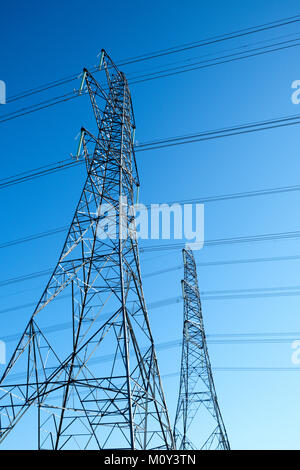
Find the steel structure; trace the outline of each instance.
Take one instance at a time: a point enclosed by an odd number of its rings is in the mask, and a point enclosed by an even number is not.
[[[57,265],[30,319],[1,379],[0,386],[0,434],[2,442],[20,421],[30,417],[30,427],[26,434],[35,434],[38,449],[173,449],[174,441],[161,381],[142,286],[134,211],[127,209],[133,205],[139,182],[133,146],[135,124],[130,93],[126,77],[114,64],[106,53],[102,50],[102,66],[105,70],[107,85],[102,87],[85,68],[82,83],[89,95],[97,125],[96,136],[82,128],[79,154],[85,158],[87,177],[79,202]],[[73,322],[69,335],[58,332],[49,339],[42,331],[53,318]]]
[[[174,427],[174,437],[176,444],[176,448],[185,450],[194,448],[201,449],[229,450],[230,446],[220,410],[215,389],[205,334],[195,260],[192,250],[183,250],[184,276],[182,287],[184,306],[183,337],[181,369],[179,395]],[[190,435],[195,443],[191,442]]]

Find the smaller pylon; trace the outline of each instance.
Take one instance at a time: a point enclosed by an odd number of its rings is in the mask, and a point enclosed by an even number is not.
[[[229,450],[230,446],[217,398],[208,351],[204,327],[195,260],[192,250],[183,249],[184,277],[182,284],[184,311],[182,356],[179,395],[174,427],[174,437],[176,444],[176,448],[181,450],[194,449]]]

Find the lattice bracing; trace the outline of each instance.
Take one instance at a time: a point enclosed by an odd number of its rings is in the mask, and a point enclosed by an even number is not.
[[[30,433],[37,436],[37,447],[44,449],[172,449],[174,441],[163,391],[142,286],[134,211],[126,211],[134,204],[139,180],[133,146],[133,134],[135,125],[130,92],[126,78],[103,50],[102,55],[107,84],[104,89],[85,68],[83,77],[90,99],[97,126],[95,135],[82,128],[79,157],[84,158],[86,165],[86,181],[58,263],[17,347],[14,352],[0,382],[0,430],[1,442],[5,439],[29,409],[37,413],[37,421],[31,421]],[[71,322],[72,326],[68,334],[43,335],[43,328],[53,319]]]
[[[182,282],[182,287],[184,306],[183,339],[179,395],[174,427],[174,437],[176,444],[176,448],[185,450],[194,448],[203,449],[225,450],[230,448],[226,431],[218,403],[211,367],[208,351],[204,327],[195,260],[192,250],[183,250],[184,272],[184,278]]]

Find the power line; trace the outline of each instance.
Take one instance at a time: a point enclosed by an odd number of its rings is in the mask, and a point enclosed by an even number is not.
[[[234,57],[223,60],[219,60],[229,56],[219,57],[204,62],[219,61],[205,65],[183,66],[177,67],[175,72],[174,68],[161,70],[162,71],[139,76],[138,76],[131,81],[130,79],[128,84],[132,85],[160,78],[165,78],[187,72],[201,69],[217,65],[219,65],[257,56],[272,52],[276,52],[300,45],[300,43],[287,45],[268,50],[262,50],[273,46],[266,46],[253,49],[254,54],[243,55],[239,57]],[[0,123],[6,122],[19,117],[39,111],[70,100],[79,96],[82,96],[86,93],[79,93],[75,90],[59,97],[55,97],[43,102],[24,108],[22,108],[12,113],[8,113],[0,118]],[[286,44],[297,40],[297,39],[286,41],[277,44]],[[244,52],[236,54],[245,54]],[[204,64],[201,61],[199,64]],[[261,52],[254,52],[259,51]]]
[[[299,368],[295,366],[293,367],[246,367],[242,366],[244,367],[212,367],[213,371],[234,372],[295,372],[299,373]],[[179,372],[173,372],[175,373],[166,374],[161,377],[167,378],[176,377],[174,376],[179,376]]]
[[[0,244],[0,249],[2,249],[8,247],[17,245],[26,242],[42,238],[67,231],[69,227],[67,226],[63,226],[65,227],[60,227],[55,229],[42,232],[26,237],[24,237],[14,240]]]
[[[289,40],[260,47],[248,50],[244,50],[227,56],[215,57],[209,60],[205,60],[197,63],[179,67],[180,68],[190,67],[192,65],[200,64],[208,62],[215,61],[225,58],[234,56],[244,54],[248,52],[254,52],[263,49],[269,48],[278,45],[282,45],[297,41],[299,38]],[[38,88],[36,92],[32,90],[25,94],[17,96],[13,98],[7,100],[7,103],[44,91],[60,85],[68,83],[76,79],[79,79],[82,74],[82,72],[71,76],[67,79],[56,82],[54,82],[52,86],[50,85],[43,88]],[[133,72],[132,75],[129,75],[129,79],[135,80],[141,78],[150,77],[158,73],[163,73],[173,70],[171,69],[163,69],[161,71],[140,76],[135,76],[138,72]],[[240,49],[244,49],[248,47],[252,46],[252,44],[245,45],[230,49],[225,52],[230,52],[234,50]],[[256,42],[255,44],[259,44],[269,42],[277,38],[276,38]],[[93,67],[90,71],[94,73],[100,71],[98,67]],[[278,37],[280,38],[289,37],[295,33],[288,35]],[[121,65],[127,65],[130,63],[127,62]],[[191,61],[190,57],[189,59],[184,59]],[[160,65],[159,69],[163,68]],[[214,53],[208,55],[212,56]],[[70,91],[69,94],[73,94]],[[139,81],[136,82],[139,83]]]
[[[133,85],[137,83],[142,83],[151,80],[159,78],[164,78],[177,75],[183,73],[192,71],[211,67],[217,65],[234,62],[240,60],[258,56],[273,52],[276,52],[294,47],[300,46],[300,43],[292,44],[268,50],[261,50],[269,48],[273,46],[287,44],[295,41],[299,39],[293,39],[295,40],[284,41],[280,43],[275,44],[237,53],[224,56],[217,57],[213,59],[207,60],[193,64],[187,65],[183,65],[176,67],[166,69],[159,72],[155,72],[144,75],[137,76],[135,82],[134,79],[129,83]],[[246,54],[246,52],[254,52],[251,54]],[[214,62],[208,64],[206,62]]]
[[[169,138],[159,142],[154,142],[151,144],[141,144],[136,148],[136,152],[150,150],[156,150],[168,147],[199,142],[245,134],[277,128],[282,127],[287,127],[293,125],[300,124],[300,115],[288,116],[283,118],[266,121],[256,124],[247,124],[240,126],[235,126],[231,128],[225,128],[222,130],[214,130],[191,135],[190,137],[185,136]]]
[[[65,164],[63,161],[56,164],[50,165],[46,165],[45,168],[35,172],[34,170],[32,171],[24,172],[22,176],[15,176],[17,177],[12,176],[11,178],[6,178],[0,181],[0,189],[2,189],[16,185],[25,182],[29,181],[34,180],[43,176],[47,176],[47,175],[59,172],[66,169],[73,168],[77,167],[83,163],[82,161],[75,161],[71,158],[70,161],[65,160]],[[19,174],[22,175],[22,173]]]
[[[252,367],[238,366],[231,367],[225,366],[227,367],[214,367],[213,369],[217,371],[235,371],[242,372],[240,371],[254,372],[263,371],[261,372],[274,371],[295,371],[299,372],[299,369],[296,367],[260,367],[256,366]],[[181,340],[176,339],[176,340],[158,343],[156,346],[156,350],[162,351],[171,349],[181,347]],[[109,361],[115,357],[111,354],[105,354],[107,355],[98,356],[90,359],[89,363],[92,364],[103,363]],[[25,374],[22,372],[11,375],[11,378],[15,380],[25,377]],[[174,377],[179,375],[179,372],[172,372],[174,373],[164,374],[163,377],[168,378]]]
[[[300,21],[299,17],[300,15],[296,15],[291,17],[243,29],[220,35],[207,38],[199,41],[183,44],[149,53],[121,60],[117,65],[120,66],[130,65],[134,63],[151,60],[156,58],[197,48],[241,37],[292,24]],[[31,95],[74,81],[80,76],[81,72],[81,71],[54,81],[49,82],[26,91],[20,92],[8,98],[7,103],[12,102]],[[100,69],[94,66],[90,69],[94,72]]]
[[[300,260],[300,255],[292,255],[290,256],[267,257],[257,258],[253,258],[239,259],[216,261],[204,262],[196,263],[196,266],[200,267],[204,267],[224,265],[244,264],[264,262],[283,261]],[[143,274],[143,278],[145,278],[167,273],[174,271],[181,270],[183,265],[177,265],[172,267],[160,270],[150,273]],[[0,287],[3,285],[0,283]]]
[[[0,180],[0,189],[4,189],[8,187],[45,176],[66,169],[76,167],[84,163],[84,160],[65,159],[65,160],[27,171],[1,179]],[[174,200],[167,203],[167,204],[186,203],[206,203],[227,200],[269,195],[290,192],[295,192],[300,190],[300,185],[292,185],[288,186],[269,188],[258,190],[247,191],[235,193],[231,193],[222,195],[216,195],[197,198],[193,198],[181,200]],[[144,207],[151,208],[151,204],[148,204]]]
[[[23,111],[34,109],[35,107],[45,105],[45,107],[47,107],[46,105],[51,104],[52,101],[62,99],[74,95],[74,91],[72,91],[59,96],[50,98],[39,103],[31,105],[21,108],[17,110],[16,111],[1,115],[1,118],[9,117],[14,115],[15,114],[20,113]]]
[[[246,264],[250,263],[269,262],[298,260],[300,260],[300,255],[292,255],[290,256],[268,257],[239,259],[205,262],[195,263],[199,267],[206,267],[223,265]],[[1,287],[31,280],[48,275],[49,275],[53,272],[53,268],[50,268],[19,276],[14,277],[1,281],[0,282],[0,287]],[[182,265],[177,265],[172,267],[144,274],[143,273],[143,278],[151,277],[183,269],[182,268]]]
[[[70,92],[70,93],[63,95],[60,97],[56,97],[50,100],[47,100],[48,104],[37,103],[36,105],[32,105],[29,107],[23,108],[23,112],[20,109],[12,113],[7,114],[4,116],[8,116],[4,119],[1,119],[1,115],[0,118],[0,123],[6,122],[15,119],[32,113],[38,111],[54,106],[58,104],[63,103],[78,97],[84,95],[85,93],[80,94],[76,92]],[[72,96],[67,96],[70,95]],[[63,97],[66,96],[65,98]]]
[[[187,50],[193,49],[221,42],[234,39],[245,36],[284,26],[294,23],[300,22],[299,15],[294,16],[286,20],[288,21],[283,20],[279,25],[274,23],[279,23],[278,21],[257,26],[240,30],[230,33],[225,34],[220,36],[216,36],[194,43],[189,43],[182,46],[178,46],[174,48],[162,50],[155,53],[153,53],[149,56],[141,56],[139,61],[139,57],[135,57],[130,61],[124,62],[117,65],[126,65],[130,63],[135,63],[143,60],[143,61],[160,57],[180,52],[184,52]]]
[[[226,344],[230,345],[243,344],[287,344],[300,338],[300,332],[296,332],[284,333],[281,332],[277,333],[253,333],[249,334],[241,333],[213,334],[213,333],[205,335],[209,344]],[[50,334],[69,329],[73,326],[71,322],[66,322],[46,327],[44,328],[44,332]],[[20,337],[20,333],[3,336],[0,339],[6,343],[15,341]],[[174,341],[165,343],[166,345],[172,344],[180,346],[182,341],[178,339]]]
[[[215,290],[205,291],[200,291],[201,297],[204,297],[208,295],[217,294],[225,294],[246,293],[257,293],[266,292],[264,293],[283,291],[297,291],[297,293],[300,289],[300,285],[295,285],[291,286],[287,286],[269,287],[261,287],[238,289]]]
[[[136,152],[141,152],[149,150],[155,150],[173,146],[194,143],[207,140],[211,140],[225,137],[238,135],[293,125],[300,124],[300,115],[292,115],[279,118],[271,119],[263,121],[248,123],[241,125],[236,125],[231,127],[223,128],[185,135],[141,143],[136,148]],[[56,163],[50,164],[9,177],[0,180],[0,190],[8,187],[54,173],[66,169],[78,166],[83,164],[85,160],[75,160],[69,158]],[[281,192],[298,190],[300,186],[295,186],[284,188],[274,188],[273,192]],[[269,190],[261,190],[261,194],[267,194]],[[242,197],[248,197],[249,193],[241,193]],[[232,198],[238,197],[235,193]],[[203,202],[209,202],[208,198]],[[229,197],[225,194],[225,198]]]
[[[293,114],[280,117],[247,123],[242,124],[238,124],[221,128],[207,130],[194,133],[177,136],[167,137],[169,138],[163,138],[151,141],[141,142],[136,146],[135,151],[142,151],[142,149],[152,147],[155,145],[159,145],[169,143],[169,142],[174,143],[193,139],[197,139],[199,137],[213,136],[216,134],[221,134],[233,131],[245,130],[250,128],[254,128],[262,126],[280,124],[286,122],[294,121],[300,119],[300,114]]]
[[[300,255],[295,255],[291,256],[270,257],[230,260],[217,261],[207,262],[201,262],[196,264],[197,266],[202,267],[206,267],[220,265],[227,265],[249,263],[283,261],[287,261],[296,260],[300,259]],[[1,287],[31,280],[49,275],[53,272],[53,268],[51,268],[24,275],[15,277],[0,281],[0,287]],[[144,274],[143,278],[152,277],[159,275],[182,269],[182,265],[178,265],[172,267]],[[11,295],[15,295],[18,293],[13,293]]]
[[[265,234],[255,235],[239,237],[235,237],[219,239],[205,240],[204,247],[245,243],[259,242],[268,241],[288,239],[298,239],[300,236],[300,231],[292,231],[290,232],[271,233]],[[180,249],[186,246],[186,243],[173,243],[171,244],[159,244],[146,247],[141,247],[140,252],[162,251],[167,250]]]
[[[300,286],[283,286],[285,287],[263,288],[241,289],[213,291],[207,291],[201,296],[202,300],[208,301],[210,300],[243,299],[270,297],[293,296],[300,296]],[[175,296],[148,303],[149,309],[154,309],[182,302],[182,296]],[[0,314],[4,314],[19,310],[36,306],[36,302],[32,302],[30,303],[22,304],[0,310]],[[72,296],[66,293],[66,295],[59,297],[58,300],[70,297]]]
[[[298,239],[300,236],[300,231],[291,231],[287,232],[271,233],[247,236],[226,238],[218,239],[206,240],[204,245],[205,247],[223,245],[229,244],[246,243],[268,241],[287,239]],[[57,228],[14,240],[0,244],[0,249],[21,244],[30,241],[42,238],[64,232],[68,230],[69,226],[65,226]],[[142,252],[160,251],[176,249],[181,249],[187,244],[183,242],[181,243],[161,244],[146,246],[142,246],[140,250]]]
[[[257,366],[251,367],[238,367],[212,367],[213,371],[228,372],[295,372],[299,373],[299,368],[295,366],[293,367],[255,367]],[[88,362],[95,364],[107,361],[112,359],[112,357],[108,355],[104,356],[93,358]],[[172,378],[179,376],[179,371],[174,373],[163,374],[161,377],[165,379]],[[10,376],[15,380],[20,379],[25,377],[25,373],[15,373]]]
[[[0,180],[0,184],[1,184],[8,181],[9,182],[12,180],[10,179],[20,178],[24,176],[30,175],[34,172],[40,171],[45,169],[52,168],[52,167],[57,165],[64,164],[67,162],[70,162],[71,159],[69,158],[61,161],[50,163],[46,165],[41,166],[31,170],[27,170],[16,174],[10,177],[1,178]]]
[[[8,279],[0,282],[0,287],[4,287],[5,286],[30,280],[45,276],[46,275],[50,275],[53,271],[53,269],[45,269],[47,270],[42,270],[31,273],[26,275],[18,276],[11,278]]]
[[[185,62],[189,62],[191,66],[191,61],[196,60],[211,58],[213,59],[203,61],[203,63],[212,60],[216,60],[216,54],[231,53],[238,51],[237,54],[245,53],[250,51],[249,48],[255,46],[266,44],[265,48],[272,47],[275,45],[274,41],[278,41],[284,39],[294,37],[293,41],[299,40],[298,31],[291,33],[282,35],[270,38],[248,43],[241,44],[227,49],[223,49],[219,51],[211,52],[206,53],[199,56],[187,57],[183,57],[179,58],[175,61],[164,64],[167,67],[175,65],[182,64]],[[151,72],[155,70],[160,70],[163,65],[151,65],[146,69],[133,72],[128,75],[131,79],[137,78],[136,74]]]
[[[251,367],[247,367],[241,366],[243,367],[212,367],[213,371],[224,372],[283,372],[295,372],[299,373],[299,368],[295,366],[293,367]],[[100,356],[102,357],[97,357],[90,360],[89,362],[96,364],[97,363],[104,362],[108,360],[111,360],[111,356]],[[161,375],[162,378],[165,379],[173,378],[179,376],[179,372],[180,371]],[[15,380],[20,379],[25,377],[24,373],[15,373],[10,376]]]

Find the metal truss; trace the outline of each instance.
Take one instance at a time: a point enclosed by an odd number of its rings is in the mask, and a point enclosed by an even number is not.
[[[230,446],[220,410],[215,389],[207,346],[202,314],[201,302],[198,285],[196,266],[192,250],[183,249],[184,277],[182,284],[184,307],[183,340],[180,384],[177,408],[174,427],[174,436],[176,448],[185,450],[194,448],[201,449],[229,450]],[[195,445],[190,441],[191,435]]]
[[[26,433],[36,436],[37,449],[170,449],[174,447],[173,435],[161,382],[142,286],[134,211],[126,213],[126,205],[133,206],[139,181],[133,146],[135,124],[130,93],[126,77],[117,68],[106,53],[102,50],[102,65],[105,71],[108,86],[102,87],[85,68],[82,80],[89,95],[97,125],[96,136],[82,128],[79,154],[84,157],[86,165],[86,181],[58,263],[34,311],[0,381],[0,442],[5,439],[25,414],[30,416],[30,426]],[[43,332],[43,328],[57,318],[72,322],[72,329],[69,334],[57,332],[49,338]]]

